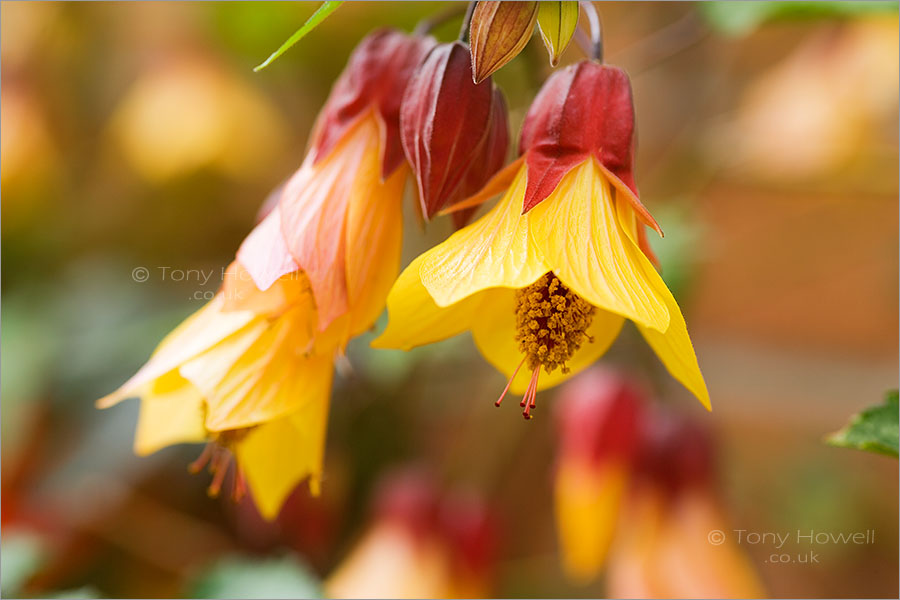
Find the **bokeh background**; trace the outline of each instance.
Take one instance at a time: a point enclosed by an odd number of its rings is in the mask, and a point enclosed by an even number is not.
[[[313,120],[354,44],[371,29],[388,23],[408,30],[447,2],[348,2],[298,45],[261,73],[251,71],[314,11],[314,3],[1,3],[2,33],[2,538],[4,595],[151,596],[313,594],[365,533],[377,484],[395,468],[414,463],[447,489],[466,489],[486,499],[498,532],[488,565],[491,593],[501,596],[603,596],[604,580],[579,588],[566,580],[560,567],[552,517],[551,475],[557,444],[552,418],[524,422],[512,406],[491,406],[504,380],[484,363],[467,336],[408,353],[368,350],[368,339],[355,340],[335,382],[323,495],[315,500],[300,486],[275,524],[261,521],[251,503],[206,497],[207,475],[190,476],[184,467],[201,449],[182,445],[139,460],[131,452],[137,401],[98,412],[92,402],[117,387],[145,360],[163,335],[216,291],[222,267],[228,264],[268,193],[299,165]],[[608,59],[632,75],[638,119],[637,179],[643,198],[668,235],[654,242],[665,276],[685,312],[715,407],[709,415],[667,375],[633,329],[626,329],[603,363],[651,386],[657,402],[698,419],[714,434],[721,492],[730,528],[762,531],[876,531],[873,544],[822,546],[818,564],[770,564],[766,546],[742,545],[771,595],[793,597],[896,597],[898,590],[898,473],[894,459],[823,445],[822,438],[898,384],[898,24],[896,3],[786,4],[600,3]],[[538,38],[495,77],[509,102],[514,133],[550,66]],[[404,261],[449,234],[450,224],[439,220],[422,229],[408,211]],[[454,39],[459,20],[436,29],[438,39]],[[562,64],[582,58],[573,42]],[[538,398],[549,417],[554,393]]]

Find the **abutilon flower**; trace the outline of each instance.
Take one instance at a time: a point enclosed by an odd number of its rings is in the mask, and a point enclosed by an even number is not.
[[[680,309],[650,260],[654,259],[644,236],[644,225],[662,231],[639,199],[632,172],[635,128],[631,88],[627,75],[620,69],[585,61],[554,73],[540,91],[526,117],[520,141],[521,157],[496,174],[478,194],[450,208],[463,209],[477,205],[502,192],[503,196],[487,214],[414,260],[402,273],[388,296],[389,325],[372,346],[408,349],[470,330],[483,356],[510,379],[506,389],[526,395],[521,404],[528,419],[538,390],[553,386],[591,364],[607,350],[627,318],[632,321],[669,371],[709,409],[709,398]]]
[[[559,449],[554,478],[554,497],[557,528],[564,568],[571,579],[586,582],[595,577],[603,566],[614,538],[621,509],[630,481],[639,441],[641,420],[644,412],[642,396],[630,383],[612,373],[596,368],[588,371],[564,387],[557,403]]]
[[[730,536],[721,532],[730,530],[716,494],[712,442],[704,429],[684,418],[659,411],[643,422],[640,450],[634,469],[633,485],[624,508],[613,550],[610,554],[607,582],[610,598],[756,598],[765,597],[765,591],[751,562]]]
[[[347,556],[324,582],[324,590],[327,597],[336,598],[471,598],[490,597],[494,570],[496,533],[492,516],[479,496],[459,492],[443,494],[425,474],[415,470],[407,470],[392,474],[383,480],[377,492],[372,523]]]
[[[421,212],[427,220],[445,206],[463,200],[478,191],[505,162],[509,139],[506,106],[502,93],[489,80],[477,85],[472,81],[468,48],[459,41],[434,47],[413,76],[407,88],[401,107],[401,141],[417,181]],[[458,227],[464,225],[476,208],[453,213],[454,221]]]
[[[233,478],[236,495],[248,484],[261,515],[272,520],[296,483],[308,477],[312,493],[317,493],[321,474],[334,356],[342,352],[349,338],[370,328],[384,306],[385,297],[399,269],[401,238],[401,203],[407,171],[399,136],[400,99],[412,72],[434,42],[430,38],[414,37],[387,30],[372,34],[360,43],[334,88],[317,122],[309,153],[299,170],[280,188],[275,206],[243,242],[217,296],[164,339],[147,364],[117,391],[97,403],[104,408],[132,395],[142,398],[134,450],[145,455],[172,443],[206,441],[210,444],[191,469],[198,470],[208,464],[214,476],[209,493],[218,494],[233,457],[237,464]]]

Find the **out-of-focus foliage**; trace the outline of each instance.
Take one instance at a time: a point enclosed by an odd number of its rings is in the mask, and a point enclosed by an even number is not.
[[[725,1],[699,2],[699,6],[707,21],[720,32],[734,36],[745,35],[766,22],[785,20],[799,20],[825,18],[843,18],[869,15],[874,13],[897,12],[897,2],[875,0],[845,1],[789,1],[777,1],[741,2]]]
[[[830,435],[827,439],[828,443],[835,446],[851,448],[898,457],[898,429],[900,429],[900,410],[898,410],[898,391],[894,390],[887,393],[883,404],[868,409],[852,417],[849,423],[842,429]]]
[[[319,582],[309,569],[292,556],[285,556],[280,558],[256,559],[236,555],[221,558],[197,577],[188,593],[188,597],[205,598],[320,598],[321,594]]]
[[[7,598],[20,596],[24,582],[39,569],[46,559],[47,551],[45,542],[39,535],[20,531],[3,531],[3,558],[0,569],[0,580],[2,580],[2,595]]]

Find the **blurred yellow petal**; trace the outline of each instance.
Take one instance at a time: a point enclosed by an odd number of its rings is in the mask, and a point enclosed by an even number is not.
[[[277,517],[282,503],[301,480],[308,478],[312,494],[318,494],[321,477],[329,405],[328,396],[330,390],[326,389],[323,395],[309,398],[300,410],[286,417],[265,423],[250,430],[248,434],[234,446],[234,452],[239,466],[242,470],[257,507],[264,518],[271,520]]]
[[[175,372],[170,372],[147,386],[147,391],[141,396],[140,409],[134,444],[134,452],[139,455],[146,455],[173,444],[188,442],[200,442],[206,440],[207,434],[203,425],[204,415],[203,400],[201,394],[190,383]]]
[[[604,564],[615,534],[617,522],[628,482],[627,470],[623,464],[608,463],[601,465],[590,465],[583,462],[570,462],[562,461],[556,474],[554,488],[556,520],[565,571],[572,580],[579,583],[587,583],[597,576]]]
[[[499,288],[483,292],[484,298],[471,325],[474,340],[484,358],[508,378],[522,362],[523,355],[516,340],[515,290]],[[598,309],[586,333],[594,340],[585,342],[566,364],[571,371],[564,374],[560,368],[549,373],[542,371],[539,379],[538,390],[548,389],[566,380],[592,364],[603,355],[618,335],[624,322],[623,317]],[[523,394],[528,386],[531,375],[526,368],[521,368],[509,389],[514,394]]]
[[[303,349],[309,346],[310,340],[302,309],[293,309],[278,319],[276,323],[260,334],[241,337],[236,336],[182,366],[181,374],[192,382],[205,396],[207,404],[206,428],[214,431],[241,428],[272,420],[294,412],[313,398],[326,397],[330,387],[332,372],[331,356],[306,355]]]
[[[616,216],[611,185],[592,158],[570,171],[547,198],[530,211],[532,237],[554,272],[566,286],[595,306],[623,316],[648,327],[664,332],[668,326],[669,317],[665,299],[667,290],[651,264],[635,243],[623,230]]]
[[[726,535],[722,544],[710,544],[710,532],[729,530],[719,508],[706,492],[690,491],[680,497],[661,527],[654,549],[653,560],[659,581],[665,586],[661,591],[665,597],[678,598],[765,598],[766,593],[749,559],[736,543]]]
[[[477,294],[444,308],[439,307],[424,286],[419,276],[419,268],[424,259],[424,255],[420,255],[401,274],[390,291],[387,300],[389,318],[387,328],[371,345],[375,348],[393,348],[407,350],[422,345],[442,340],[466,331],[479,316],[482,300],[490,291]]]
[[[530,284],[550,270],[529,234],[529,216],[521,214],[526,182],[526,167],[523,165],[510,188],[493,209],[474,223],[455,233],[445,241],[422,255],[419,270],[422,282],[438,306],[448,306],[485,289],[496,287],[521,288]]]
[[[446,548],[430,536],[418,536],[401,526],[390,522],[377,525],[368,531],[324,583],[325,596],[331,598],[433,598],[466,597],[449,595],[450,580],[457,574],[452,572]]]
[[[384,309],[385,299],[397,276],[400,264],[402,239],[402,205],[404,188],[408,175],[408,168],[404,166],[395,170],[382,185],[358,185],[351,198],[347,220],[346,239],[346,281],[351,313],[350,317],[349,336],[355,336],[369,329]]]
[[[147,363],[130,379],[116,391],[97,401],[97,408],[107,408],[130,396],[134,396],[142,385],[172,370],[181,364],[213,346],[252,322],[256,315],[248,311],[221,312],[226,299],[219,293],[214,299],[187,319],[163,339]]]

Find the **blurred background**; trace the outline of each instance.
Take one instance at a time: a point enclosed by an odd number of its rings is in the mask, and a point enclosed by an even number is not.
[[[457,523],[475,501],[488,528],[465,543],[443,532],[436,550],[477,564],[477,595],[506,597],[603,596],[610,590],[604,576],[583,587],[567,580],[560,563],[553,518],[552,478],[559,436],[553,420],[554,391],[540,394],[538,419],[524,423],[514,406],[491,406],[505,381],[481,359],[468,335],[407,353],[367,349],[371,336],[353,341],[333,393],[323,496],[313,499],[302,484],[273,524],[261,520],[251,502],[206,497],[207,475],[190,476],[184,466],[199,454],[200,446],[177,446],[139,460],[131,452],[137,401],[99,412],[92,403],[118,386],[143,363],[164,334],[213,295],[222,278],[201,276],[228,265],[267,194],[299,165],[315,115],[354,45],[371,29],[387,23],[407,30],[448,2],[349,2],[265,71],[251,71],[314,12],[316,3],[2,3],[1,165],[2,169],[2,587],[4,596],[230,597],[323,595],[322,581],[340,569],[401,500],[377,500],[397,468],[423,473]],[[607,60],[628,70],[633,80],[639,137],[636,177],[645,202],[668,235],[653,242],[667,279],[685,313],[715,408],[709,415],[667,375],[633,328],[628,326],[602,363],[649,387],[652,403],[699,422],[712,435],[724,532],[876,532],[865,544],[820,543],[817,563],[772,563],[771,544],[739,544],[770,595],[788,597],[896,597],[898,590],[898,474],[894,459],[825,445],[821,439],[898,384],[898,20],[896,3],[608,3],[597,4],[604,22]],[[514,133],[550,67],[538,38],[494,77],[508,99]],[[405,261],[449,235],[448,221],[419,227],[407,203]],[[396,568],[417,575],[430,596],[463,594],[420,565],[421,555]],[[364,590],[376,570],[342,571]],[[434,31],[441,41],[455,38],[459,18]],[[403,561],[403,552],[391,545],[382,559]],[[573,42],[561,63],[582,58]]]

